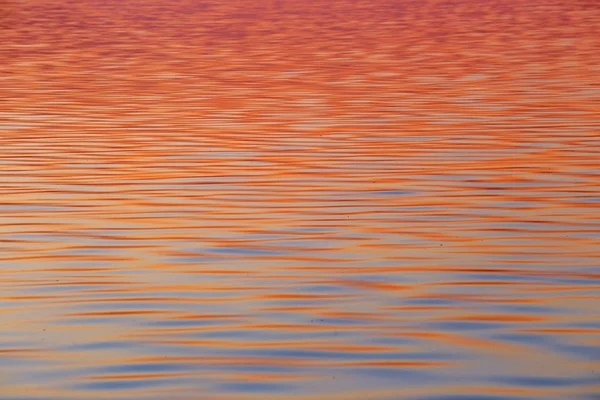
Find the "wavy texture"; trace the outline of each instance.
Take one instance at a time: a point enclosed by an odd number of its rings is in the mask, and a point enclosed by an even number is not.
[[[599,9],[594,1],[459,0],[455,1],[245,0],[223,2],[106,0],[55,1],[21,0],[0,14],[0,131],[0,397],[8,399],[388,399],[595,399],[599,390],[600,218],[598,213],[600,172]]]

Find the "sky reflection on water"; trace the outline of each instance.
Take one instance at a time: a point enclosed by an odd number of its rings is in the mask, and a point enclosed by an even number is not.
[[[4,0],[0,17],[0,99],[0,399],[135,399],[470,400],[597,399],[600,388],[600,222],[599,116],[600,10],[592,1],[445,1],[381,0],[366,2],[305,0],[216,2],[91,0],[49,2]]]

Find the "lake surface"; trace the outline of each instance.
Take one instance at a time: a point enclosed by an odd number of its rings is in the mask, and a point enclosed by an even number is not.
[[[333,0],[227,1],[2,0],[0,34],[0,400],[106,399],[457,400],[599,400],[600,392],[600,6],[594,1],[459,0],[455,1]]]

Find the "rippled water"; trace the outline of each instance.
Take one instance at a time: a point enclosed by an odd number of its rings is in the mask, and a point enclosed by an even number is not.
[[[0,29],[0,383],[0,399],[294,399],[383,400],[600,399],[600,367],[600,9],[594,1],[489,0],[426,1],[290,1],[80,0],[76,1],[3,0]]]

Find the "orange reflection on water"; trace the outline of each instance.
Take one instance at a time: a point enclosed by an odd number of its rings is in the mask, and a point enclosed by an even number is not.
[[[0,399],[330,399],[334,400],[593,399],[600,390],[598,373],[600,317],[600,174],[599,9],[593,1],[457,0],[298,1],[86,0],[76,1],[0,0],[0,288]]]

